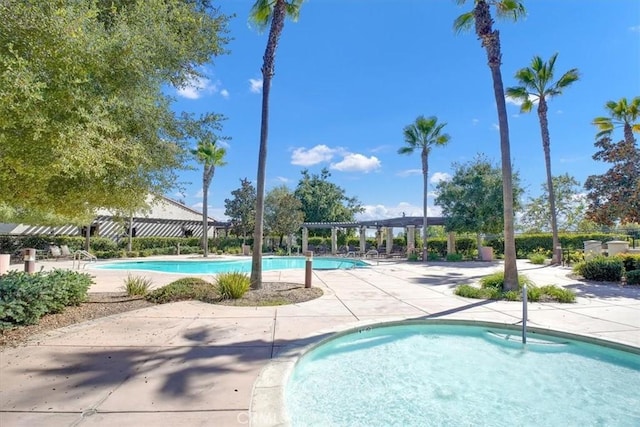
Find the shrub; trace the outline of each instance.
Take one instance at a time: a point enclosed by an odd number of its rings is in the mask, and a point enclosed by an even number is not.
[[[452,262],[459,262],[463,260],[462,254],[456,253],[450,253],[452,254],[447,254],[446,259],[447,261]]]
[[[626,272],[627,285],[628,284],[640,284],[640,269],[630,271]]]
[[[528,256],[529,261],[533,264],[540,265],[544,264],[544,263],[547,258],[544,254],[538,253],[533,253]]]
[[[250,288],[250,278],[246,273],[236,272],[227,272],[216,275],[216,283],[218,287],[218,290],[222,298],[229,299],[237,299],[242,297]]]
[[[614,257],[621,259],[623,263],[625,271],[629,272],[635,270],[640,270],[640,254],[620,253]]]
[[[543,297],[559,302],[564,303],[571,303],[575,302],[575,294],[573,291],[560,287],[553,285],[548,285],[538,288],[541,294],[539,300]]]
[[[500,290],[502,290],[504,283],[504,272],[499,271],[491,274],[480,279],[481,287],[484,288],[494,288]],[[532,283],[526,276],[522,275],[518,275],[519,290],[525,283],[528,285],[532,285]]]
[[[430,261],[438,261],[440,260],[440,256],[439,253],[430,251],[427,254],[427,260]]]
[[[624,266],[623,262],[620,258],[599,256],[580,264],[573,270],[580,273],[586,280],[605,281],[620,281],[622,276],[624,273]]]
[[[152,285],[152,280],[145,277],[137,276],[133,276],[129,273],[123,287],[128,296],[144,296],[148,294]]]
[[[0,329],[17,325],[36,324],[43,315],[63,311],[66,306],[78,305],[86,299],[87,292],[93,281],[89,274],[65,270],[54,270],[50,272],[30,274],[13,271],[0,277]]]
[[[500,299],[501,295],[500,290],[493,288],[479,288],[469,285],[465,284],[457,287],[454,292],[456,295],[469,298],[482,299]]]
[[[410,253],[407,258],[407,260],[411,262],[415,262],[418,261],[418,254],[414,252],[415,253]]]
[[[156,289],[147,294],[147,300],[156,303],[166,303],[193,299],[207,302],[218,301],[220,297],[216,286],[202,279],[193,277],[187,277],[175,281],[162,287]]]

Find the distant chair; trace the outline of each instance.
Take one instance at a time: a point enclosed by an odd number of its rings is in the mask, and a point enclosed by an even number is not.
[[[62,247],[60,247],[56,245],[52,245],[50,246],[49,247],[49,251],[52,258],[57,260],[60,259],[69,259],[73,258],[73,254],[70,251],[67,245],[62,245]]]

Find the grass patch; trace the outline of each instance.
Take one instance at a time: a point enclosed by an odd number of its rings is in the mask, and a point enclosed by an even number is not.
[[[146,296],[149,292],[152,285],[151,279],[145,277],[139,276],[133,276],[129,273],[123,285],[123,290],[130,296]]]
[[[555,285],[548,285],[540,287],[535,286],[525,275],[518,275],[519,286],[518,290],[503,291],[504,276],[504,272],[496,272],[481,279],[479,288],[471,285],[465,284],[459,286],[455,289],[454,293],[459,296],[477,299],[485,299],[515,301],[522,301],[522,288],[526,283],[527,287],[527,299],[531,302],[550,302],[571,303],[575,302],[575,292]]]
[[[242,297],[250,288],[250,278],[246,273],[236,272],[228,272],[224,273],[220,273],[216,278],[216,282],[220,296],[225,299],[237,299]]]
[[[217,302],[221,297],[217,286],[202,279],[193,277],[188,277],[180,279],[150,292],[147,296],[147,300],[156,303],[167,303],[186,300],[197,300],[205,302]]]

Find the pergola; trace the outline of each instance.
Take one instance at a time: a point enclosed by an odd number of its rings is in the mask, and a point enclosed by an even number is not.
[[[386,235],[386,254],[390,255],[393,248],[393,228],[404,228],[407,238],[408,251],[413,251],[415,248],[415,238],[416,228],[420,229],[423,225],[423,217],[413,216],[403,216],[401,217],[366,221],[344,222],[324,222],[302,223],[302,250],[305,254],[308,250],[308,229],[331,229],[331,254],[336,255],[338,251],[337,240],[337,233],[338,229],[350,228],[359,229],[360,235],[360,246],[359,251],[362,255],[366,253],[366,230],[373,228],[377,230],[377,235],[378,247],[382,246],[383,235]],[[445,225],[445,217],[427,217],[427,225]],[[448,244],[448,250],[450,253],[454,252],[455,242],[453,233],[449,233]]]

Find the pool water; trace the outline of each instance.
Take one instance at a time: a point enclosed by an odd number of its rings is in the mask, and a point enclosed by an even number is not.
[[[241,259],[241,260],[189,261],[149,261],[151,260],[117,262],[100,265],[95,268],[114,270],[144,270],[170,273],[193,274],[205,274],[227,272],[251,272],[251,259]],[[336,258],[314,258],[312,264],[313,270],[330,269],[346,269],[370,266],[366,262],[354,259]],[[306,258],[302,257],[270,257],[263,259],[263,271],[291,269],[305,269]]]
[[[535,335],[526,346],[513,337],[514,331],[490,331],[486,327],[418,324],[362,329],[327,342],[312,350],[300,359],[289,379],[285,393],[286,408],[293,426],[558,426],[574,425],[595,426],[640,426],[640,355],[582,342]]]

